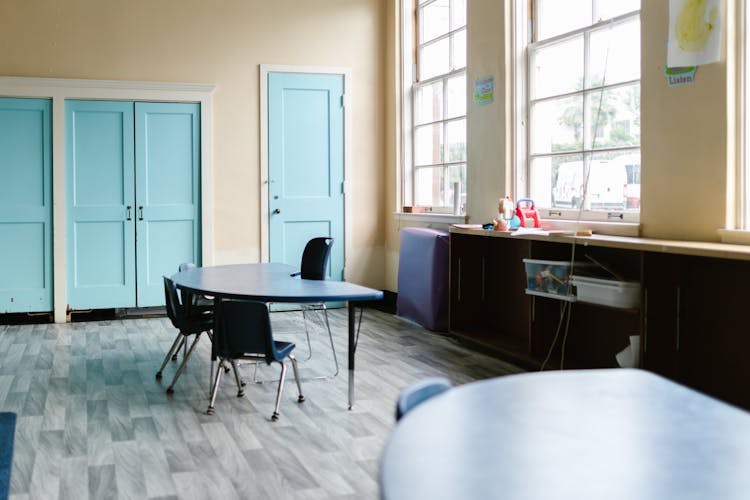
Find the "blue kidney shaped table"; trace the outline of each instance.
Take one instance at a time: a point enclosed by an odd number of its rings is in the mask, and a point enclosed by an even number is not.
[[[178,288],[192,292],[224,299],[246,299],[267,302],[308,303],[344,301],[348,303],[348,403],[351,410],[354,400],[354,371],[356,346],[355,327],[356,323],[353,302],[381,300],[384,292],[343,281],[321,280],[307,280],[292,276],[298,269],[290,265],[275,263],[259,263],[201,267],[190,269],[173,275],[172,279]]]

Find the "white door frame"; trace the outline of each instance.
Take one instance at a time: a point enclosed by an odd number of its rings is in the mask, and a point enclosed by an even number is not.
[[[215,85],[209,84],[153,82],[140,82],[72,79],[0,77],[0,97],[33,98],[46,98],[52,100],[52,148],[53,218],[53,275],[54,319],[56,323],[66,322],[67,309],[66,263],[65,162],[65,99],[186,102],[201,103],[201,200],[202,264],[207,265],[213,264],[213,212],[211,151],[212,141],[211,120],[212,112],[212,95]]]
[[[338,67],[297,66],[260,64],[260,184],[261,262],[268,262],[270,257],[268,200],[269,198],[268,129],[268,73],[334,74],[343,76],[344,80],[344,212],[344,279],[347,279],[347,257],[350,253],[351,237],[351,198],[350,193],[352,184],[351,151],[351,114],[350,110],[351,96],[351,69]]]

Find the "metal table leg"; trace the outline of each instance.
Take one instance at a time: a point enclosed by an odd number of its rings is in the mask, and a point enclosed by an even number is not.
[[[354,378],[355,356],[356,347],[355,338],[355,309],[354,305],[351,301],[347,303],[348,315],[348,409],[351,410],[354,402]]]

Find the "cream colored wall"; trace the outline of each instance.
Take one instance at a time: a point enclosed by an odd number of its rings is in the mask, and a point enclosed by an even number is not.
[[[491,221],[497,210],[498,198],[511,193],[510,186],[506,186],[505,158],[506,154],[505,127],[506,112],[505,91],[511,77],[505,66],[505,2],[494,0],[473,0],[468,2],[467,81],[467,211],[470,223],[482,223]],[[479,106],[473,103],[473,83],[477,80],[488,76],[494,78],[494,99],[492,103]]]
[[[671,88],[666,85],[663,69],[666,59],[665,41],[668,33],[668,2],[643,1],[641,17],[642,31],[642,65],[641,112],[642,156],[641,213],[642,235],[650,237],[699,240],[718,240],[716,230],[724,227],[728,215],[726,208],[727,187],[730,180],[727,175],[727,61],[698,67],[695,84]]]
[[[351,186],[354,219],[352,241],[347,266],[350,279],[382,289],[384,280],[384,223],[379,215],[385,211],[385,145],[387,87],[384,73],[388,3],[380,0],[227,0],[219,2],[200,0],[129,0],[125,2],[103,2],[99,0],[74,0],[52,3],[42,0],[9,0],[0,2],[0,75],[108,80],[195,82],[216,84],[213,103],[213,146],[214,249],[215,263],[254,262],[260,260],[259,109],[259,64],[351,67],[354,86],[351,90],[353,180]]]
[[[399,221],[394,218],[392,214],[398,208],[401,163],[400,156],[401,136],[402,132],[400,111],[401,107],[400,103],[402,74],[400,64],[401,41],[399,32],[401,24],[401,7],[398,0],[391,0],[387,9],[388,19],[386,74],[387,75],[386,86],[389,100],[386,106],[386,117],[385,144],[386,154],[385,171],[386,179],[385,206],[381,216],[385,224],[384,257],[384,281],[383,286],[385,290],[398,291],[397,278],[399,255],[399,242],[400,236]]]

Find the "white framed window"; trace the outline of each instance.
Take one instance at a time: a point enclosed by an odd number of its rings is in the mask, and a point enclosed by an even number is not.
[[[517,71],[515,82],[516,135],[515,140],[517,194],[532,198],[544,218],[576,219],[638,222],[640,206],[640,0],[568,0],[517,0],[515,7],[517,60],[523,61],[525,68]]]
[[[403,204],[426,207],[433,212],[464,211],[466,187],[466,0],[403,0],[404,29],[402,35],[402,48],[404,80],[404,141]]]

